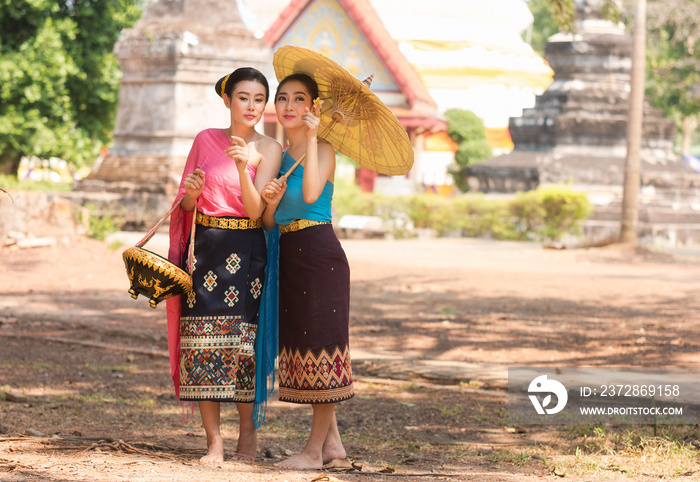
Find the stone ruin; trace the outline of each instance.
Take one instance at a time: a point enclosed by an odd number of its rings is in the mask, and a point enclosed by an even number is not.
[[[599,11],[600,0],[577,0],[577,31],[574,35],[561,33],[550,38],[545,48],[545,57],[555,72],[553,82],[542,95],[538,96],[534,108],[526,109],[521,118],[510,118],[509,128],[515,147],[511,153],[494,157],[471,168],[470,174],[479,191],[494,193],[512,193],[533,189],[542,185],[571,184],[571,188],[587,192],[595,211],[584,227],[584,233],[592,243],[617,238],[620,225],[626,150],[626,137],[632,49],[632,36],[624,32],[624,27],[600,18]],[[673,143],[676,130],[674,124],[646,103],[644,110],[639,218],[640,242],[662,242],[674,245],[700,242],[700,175],[673,153]]]
[[[239,67],[248,66],[261,70],[268,77],[272,76],[271,53],[263,41],[254,37],[243,24],[235,0],[150,0],[141,18],[132,29],[124,31],[114,49],[123,72],[113,145],[108,154],[95,165],[90,175],[75,186],[74,200],[82,204],[90,203],[104,211],[118,214],[124,218],[128,228],[142,229],[153,223],[166,212],[174,198],[188,152],[195,134],[206,127],[228,127],[228,114],[214,88],[217,79]]]

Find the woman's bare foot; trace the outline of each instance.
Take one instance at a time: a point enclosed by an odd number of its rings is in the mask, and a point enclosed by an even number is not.
[[[251,463],[255,462],[255,456],[252,456],[244,455],[240,453],[235,453],[231,458],[231,460],[239,461],[240,462]]]
[[[275,467],[290,469],[321,469],[323,464],[320,457],[314,457],[303,452],[280,462],[274,464]]]
[[[322,460],[324,465],[335,459],[345,460],[347,455],[337,430],[333,431],[330,431],[324,442],[322,449]]]
[[[200,458],[199,462],[202,464],[213,464],[223,462],[224,458],[223,445],[223,440],[221,436],[216,436],[209,440],[207,444],[208,448],[208,453],[204,456]]]
[[[327,449],[324,445],[322,456],[322,460],[324,465],[332,461],[337,459],[341,460],[345,460],[347,456],[346,452],[341,444],[339,450],[333,450]]]
[[[236,453],[233,458],[236,460],[247,462],[254,462],[257,455],[257,431],[253,425],[249,427],[242,426],[239,431],[238,445],[237,446]]]

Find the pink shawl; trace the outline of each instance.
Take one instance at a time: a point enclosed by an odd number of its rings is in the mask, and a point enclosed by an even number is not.
[[[210,216],[227,216],[248,217],[242,201],[239,176],[235,166],[235,162],[224,154],[224,149],[232,144],[223,129],[207,129],[197,135],[188,156],[176,198],[176,203],[185,195],[184,180],[198,166],[205,174],[205,185],[202,193],[197,202],[196,210]],[[171,373],[176,395],[179,399],[180,376],[179,372],[181,299],[179,295],[166,300],[168,340]],[[169,232],[170,240],[168,260],[179,265],[183,262],[182,257],[188,238],[193,212],[186,212],[179,205],[171,215]],[[251,177],[254,181],[256,169],[248,165]]]

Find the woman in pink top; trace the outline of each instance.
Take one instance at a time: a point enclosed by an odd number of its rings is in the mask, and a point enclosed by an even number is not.
[[[230,111],[230,126],[226,129],[207,128],[196,136],[186,163],[178,195],[183,200],[171,217],[169,259],[183,266],[183,255],[188,249],[188,230],[193,214],[196,218],[193,282],[194,288],[190,293],[168,300],[168,327],[172,374],[177,396],[182,401],[197,401],[207,437],[208,453],[199,460],[203,463],[222,462],[224,457],[223,440],[220,431],[220,401],[235,402],[239,413],[239,436],[235,459],[253,461],[257,452],[257,436],[253,418],[255,391],[255,343],[266,260],[266,246],[260,219],[265,205],[260,193],[265,185],[279,173],[282,149],[277,141],[256,132],[254,128],[261,118],[269,95],[269,86],[263,74],[252,68],[241,68],[219,80],[215,88]]]

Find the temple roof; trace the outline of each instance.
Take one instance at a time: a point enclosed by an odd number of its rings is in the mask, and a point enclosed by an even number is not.
[[[396,42],[387,31],[371,4],[368,0],[335,0],[342,8],[363,36],[389,73],[401,92],[406,98],[411,108],[429,116],[436,113],[437,106],[417,72],[400,51]],[[268,30],[262,39],[273,48],[279,45],[285,33],[292,27],[314,0],[292,0]]]

